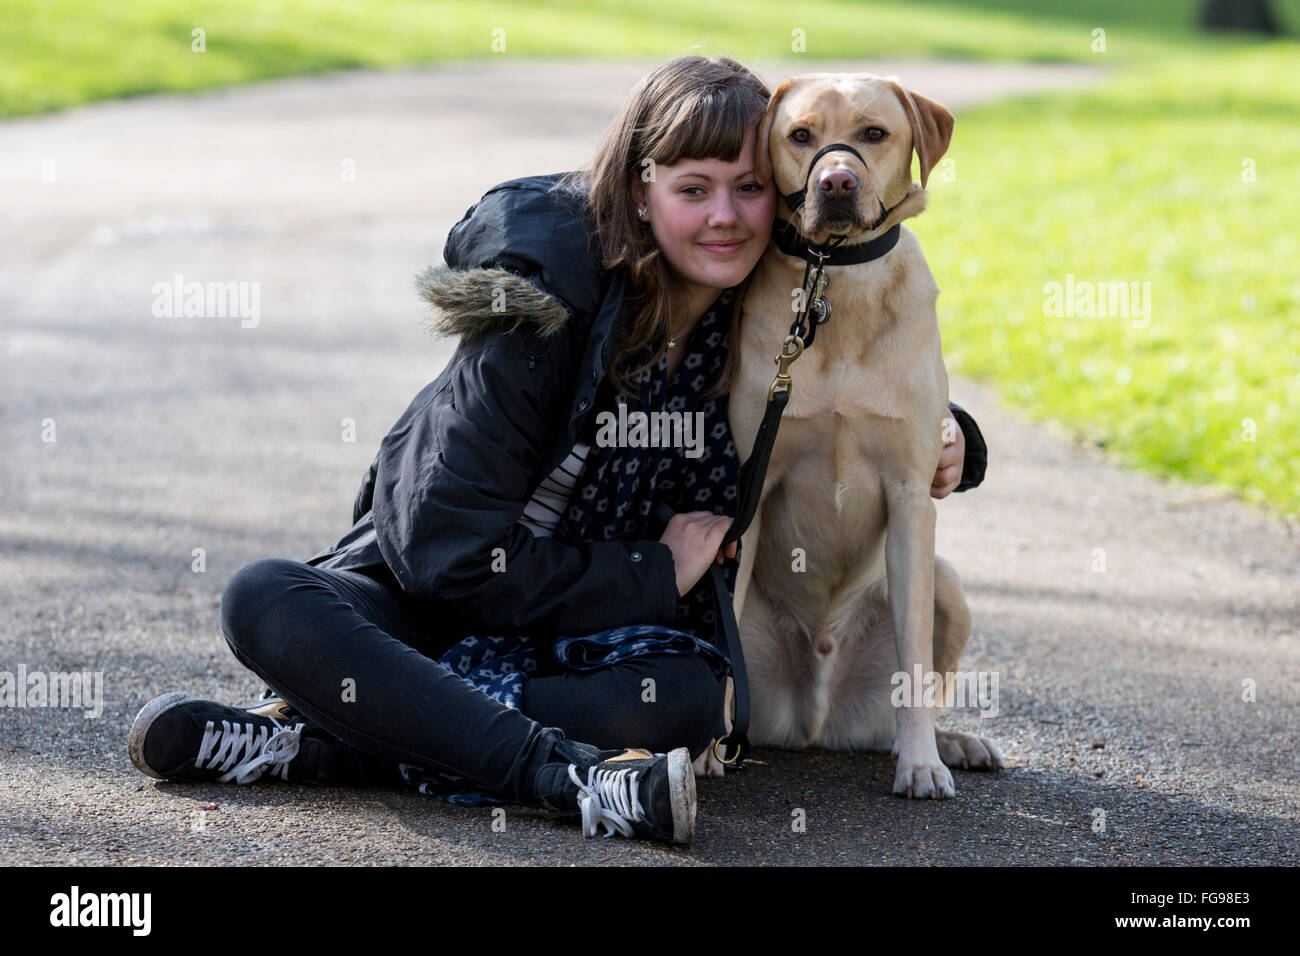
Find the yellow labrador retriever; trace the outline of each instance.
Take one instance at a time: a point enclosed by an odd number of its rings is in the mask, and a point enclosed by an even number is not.
[[[751,743],[776,747],[891,750],[898,756],[893,792],[913,797],[949,797],[956,793],[946,765],[992,769],[1005,765],[996,744],[983,736],[937,731],[933,706],[894,706],[895,673],[953,673],[970,632],[970,615],[954,568],[935,554],[936,507],[929,493],[942,448],[949,391],[934,303],[939,291],[913,232],[902,227],[893,248],[868,262],[826,267],[830,320],[816,328],[814,344],[790,367],[793,384],[754,520],[742,540],[735,606],[751,689]],[[883,237],[897,224],[924,209],[928,174],[948,148],[954,119],[944,106],[873,74],[808,74],[784,80],[774,93],[759,131],[756,175],[774,177],[778,193],[803,199],[797,211],[778,210],[799,234],[819,245],[839,234],[845,247]],[[730,398],[730,422],[742,461],[749,456],[775,372],[774,360],[793,320],[792,299],[804,282],[805,260],[773,245],[755,270],[743,304],[738,373]],[[911,182],[912,151],[919,156],[921,184]],[[712,756],[696,764],[700,772],[721,772]]]

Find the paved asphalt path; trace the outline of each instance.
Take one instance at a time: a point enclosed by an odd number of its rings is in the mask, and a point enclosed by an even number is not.
[[[218,596],[234,571],[261,556],[307,557],[346,531],[357,485],[386,429],[453,350],[421,333],[412,276],[438,259],[448,229],[488,186],[512,177],[578,166],[636,78],[655,65],[498,61],[386,73],[346,73],[187,96],[146,97],[0,125],[0,347],[3,409],[0,464],[0,671],[103,671],[106,703],[98,720],[69,709],[0,709],[0,863],[793,864],[1294,864],[1300,860],[1295,745],[1300,676],[1297,533],[1230,500],[1125,471],[1002,408],[989,390],[954,377],[951,393],[977,415],[993,452],[985,486],[940,502],[939,547],[963,576],[976,627],[961,666],[1000,673],[1000,712],[989,720],[961,710],[943,720],[998,739],[1013,765],[998,775],[956,771],[957,799],[926,803],[892,797],[889,755],[766,751],[742,773],[701,781],[698,839],[690,851],[625,840],[584,840],[577,829],[513,808],[497,833],[489,815],[399,791],[161,784],[138,775],[127,759],[124,736],[139,706],[169,689],[240,702],[261,687],[229,654],[218,630]],[[909,85],[957,108],[990,97],[1090,81],[1094,74],[1057,66],[760,63],[768,82],[811,69],[897,71]],[[189,279],[261,282],[260,323],[244,329],[238,318],[155,318],[152,286],[179,273]],[[346,418],[355,420],[355,442],[340,440]],[[206,571],[191,570],[195,548],[204,549]],[[1242,701],[1245,680],[1255,681],[1255,702]],[[49,418],[57,441],[41,441]]]

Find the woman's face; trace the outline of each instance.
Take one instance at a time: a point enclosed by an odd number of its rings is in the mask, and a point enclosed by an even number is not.
[[[635,181],[633,191],[638,208],[648,209],[645,217],[669,265],[690,291],[721,290],[740,284],[755,266],[768,245],[773,225],[776,193],[773,180],[760,184],[753,172],[754,142],[758,131],[752,128],[737,161],[729,163],[716,159],[684,159],[670,166],[657,165],[653,182]]]

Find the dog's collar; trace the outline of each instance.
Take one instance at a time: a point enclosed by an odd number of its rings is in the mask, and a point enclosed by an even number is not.
[[[830,244],[816,245],[807,240],[790,221],[778,219],[774,227],[772,238],[779,251],[812,263],[819,259],[827,266],[853,265],[871,261],[885,255],[895,247],[901,235],[901,224],[896,224],[884,233],[866,242],[849,245]]]

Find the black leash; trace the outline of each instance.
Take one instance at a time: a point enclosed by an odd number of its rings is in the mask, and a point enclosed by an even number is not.
[[[902,230],[899,224],[868,242],[845,246],[845,236],[835,235],[827,244],[813,245],[788,221],[779,220],[773,238],[780,251],[806,260],[799,310],[784,341],[781,353],[774,360],[779,370],[768,392],[767,406],[750,454],[740,469],[737,514],[722,541],[721,549],[741,538],[754,518],[762,492],[768,465],[792,383],[788,368],[814,340],[816,327],[829,319],[831,308],[825,294],[829,279],[824,272],[825,266],[859,264],[884,256],[896,246]],[[713,562],[709,571],[716,620],[725,637],[725,652],[731,661],[735,704],[733,727],[727,732],[725,714],[716,733],[714,755],[722,764],[743,770],[743,760],[751,748],[747,736],[750,712],[749,684],[732,599],[720,566]],[[846,149],[866,165],[861,155],[848,144],[830,144],[817,152],[809,166],[804,189],[783,197],[793,212],[802,206],[807,182],[818,159],[828,151]],[[655,507],[655,515],[666,524],[676,512],[662,500]],[[881,202],[881,215],[870,228],[877,229],[902,202],[887,210]]]

